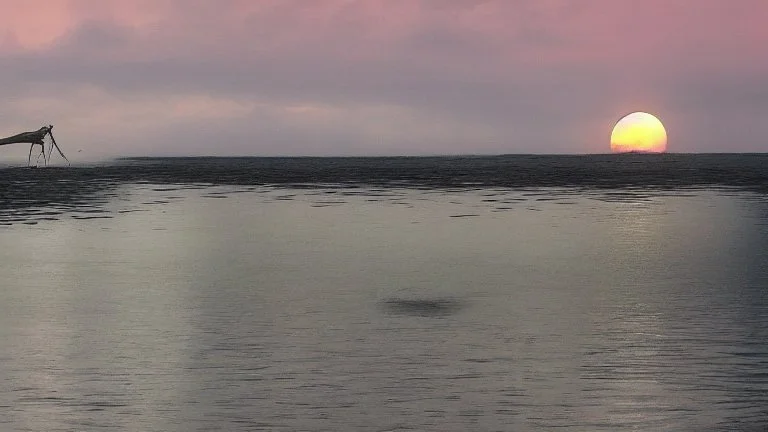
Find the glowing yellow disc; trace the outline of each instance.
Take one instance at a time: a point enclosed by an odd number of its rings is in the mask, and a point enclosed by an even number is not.
[[[626,116],[619,120],[613,129],[610,142],[611,151],[616,153],[627,152],[647,152],[658,153],[666,151],[667,143],[667,136],[665,128],[659,119],[652,115],[644,112],[636,112]]]

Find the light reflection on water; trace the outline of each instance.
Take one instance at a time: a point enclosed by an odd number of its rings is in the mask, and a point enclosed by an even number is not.
[[[182,187],[147,184],[121,187],[109,193],[96,219],[75,219],[66,212],[32,226],[18,223],[0,230],[0,380],[3,430],[74,430],[113,427],[132,430],[551,430],[758,430],[768,424],[768,323],[766,202],[709,191],[660,194],[609,190],[590,194],[561,189],[300,188],[253,186]]]

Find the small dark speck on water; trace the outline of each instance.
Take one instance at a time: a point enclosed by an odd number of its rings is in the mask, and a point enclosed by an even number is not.
[[[384,309],[389,313],[401,315],[408,315],[429,317],[444,316],[450,315],[457,312],[461,307],[461,303],[453,299],[409,299],[394,298],[388,299],[383,302]]]

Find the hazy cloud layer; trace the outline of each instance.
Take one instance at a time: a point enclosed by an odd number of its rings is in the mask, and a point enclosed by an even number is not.
[[[612,123],[628,111],[643,110],[657,114],[668,127],[671,151],[768,151],[768,58],[763,51],[768,42],[768,3],[758,0],[555,1],[349,0],[68,0],[0,0],[0,136],[54,122],[58,139],[66,147],[79,149],[83,158],[141,154],[308,154],[573,153],[606,152]]]

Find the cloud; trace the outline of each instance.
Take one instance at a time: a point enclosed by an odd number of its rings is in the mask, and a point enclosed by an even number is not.
[[[0,131],[50,121],[89,152],[103,154],[257,154],[536,153],[576,153],[606,151],[611,122],[632,109],[654,111],[674,130],[669,147],[684,150],[768,150],[756,119],[764,115],[768,102],[757,86],[768,72],[768,58],[760,53],[768,38],[760,17],[768,13],[765,2],[746,0],[730,3],[713,0],[624,2],[543,0],[539,1],[329,0],[189,1],[0,0],[0,29],[0,84],[5,96],[0,103]],[[732,147],[718,146],[706,127],[695,122],[714,117],[739,139]]]

